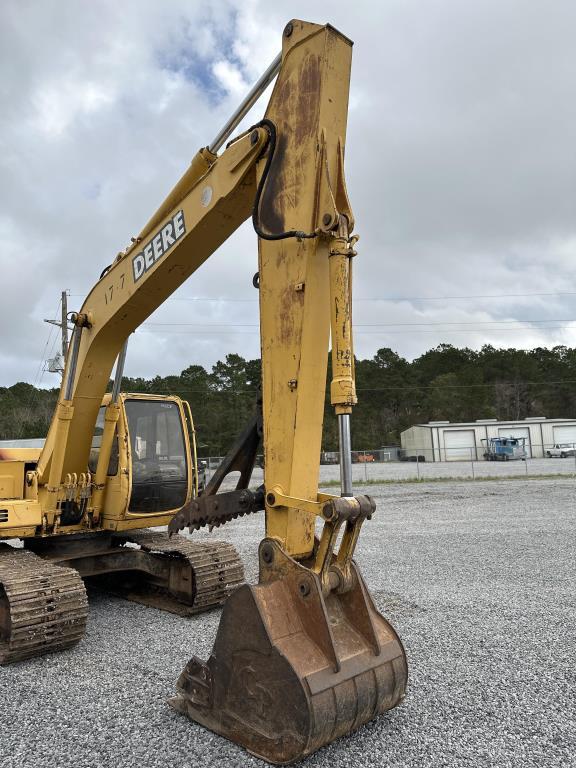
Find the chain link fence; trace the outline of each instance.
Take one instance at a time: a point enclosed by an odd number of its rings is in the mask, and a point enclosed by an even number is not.
[[[485,458],[485,449],[481,446],[442,449],[442,460],[434,460],[431,448],[411,448],[409,456],[398,445],[352,452],[353,483],[357,484],[399,481],[416,481],[450,479],[474,479],[523,478],[559,476],[576,477],[576,444],[532,445],[526,448],[525,458],[514,456]],[[339,456],[338,452],[322,452],[320,459],[320,483],[337,483],[340,477]],[[224,457],[207,457],[201,460],[205,463],[207,481],[213,474]],[[263,457],[259,455],[251,484],[257,484],[263,480]],[[235,485],[235,477],[230,477],[226,483],[226,487]]]

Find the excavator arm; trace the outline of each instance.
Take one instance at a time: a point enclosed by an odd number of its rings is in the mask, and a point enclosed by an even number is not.
[[[264,119],[216,154],[221,137],[195,157],[190,168],[137,238],[104,273],[75,317],[75,328],[58,408],[37,467],[36,481],[46,495],[45,507],[55,507],[64,476],[85,471],[93,426],[115,360],[129,335],[251,215],[259,241],[259,284],[262,373],[262,414],[245,433],[253,454],[262,430],[265,456],[265,482],[262,491],[228,496],[228,518],[266,506],[266,535],[259,548],[260,577],[258,585],[240,587],[226,602],[212,655],[206,664],[194,657],[182,673],[173,705],[184,714],[275,763],[293,762],[401,702],[406,684],[406,658],[397,634],[376,609],[352,557],[362,524],[375,511],[371,497],[352,495],[349,417],[355,401],[351,306],[351,266],[355,252],[354,222],[343,175],[352,43],[335,29],[294,20],[284,29],[281,59],[265,74],[268,80],[279,64],[279,73]],[[337,497],[317,492],[329,342],[332,346],[331,400],[339,422],[342,495]],[[215,523],[219,495],[204,494],[190,502],[172,521],[171,530]],[[108,409],[95,483],[97,494],[105,475],[115,419],[114,398]],[[249,476],[240,448],[227,466]]]
[[[407,671],[404,649],[393,628],[377,611],[352,557],[362,524],[375,510],[371,497],[352,495],[349,415],[355,402],[351,304],[351,265],[355,252],[354,221],[346,190],[343,167],[352,43],[332,27],[291,21],[284,30],[281,69],[262,124],[269,134],[265,157],[258,162],[253,221],[259,240],[259,278],[262,378],[262,425],[265,459],[266,536],[259,547],[259,585],[239,587],[225,605],[212,654],[206,664],[193,656],[181,676],[173,706],[190,718],[248,748],[252,752],[274,763],[286,763],[299,759],[399,703],[404,695]],[[332,343],[331,401],[339,421],[342,494],[339,498],[318,492],[326,375],[330,338]],[[170,528],[193,527],[214,512],[214,498],[200,496],[171,521]],[[243,503],[259,508],[257,493]]]

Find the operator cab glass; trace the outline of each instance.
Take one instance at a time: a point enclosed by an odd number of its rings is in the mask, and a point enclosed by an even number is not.
[[[187,456],[180,410],[176,403],[167,401],[141,400],[126,400],[125,403],[132,464],[132,484],[129,511],[133,513],[158,513],[170,511],[182,506],[186,503],[188,488],[188,477]]]

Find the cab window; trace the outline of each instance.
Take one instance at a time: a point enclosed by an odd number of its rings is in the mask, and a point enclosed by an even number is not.
[[[141,400],[126,400],[125,405],[128,427],[132,468],[132,486],[129,512],[156,513],[169,511],[179,508],[185,504],[188,491],[188,475],[186,447],[180,411],[176,403],[167,401]]]

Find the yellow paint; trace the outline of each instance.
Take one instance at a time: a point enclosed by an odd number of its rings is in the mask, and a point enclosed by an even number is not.
[[[261,129],[257,143],[252,144],[249,135],[237,141],[216,160],[204,176],[158,225],[158,230],[181,209],[187,230],[183,238],[136,281],[134,278],[132,259],[147,243],[146,239],[133,245],[98,282],[84,302],[79,314],[92,317],[92,326],[83,328],[70,406],[74,408],[74,416],[64,448],[61,475],[84,472],[88,460],[91,436],[98,412],[115,360],[127,337],[183,283],[230,235],[248,217],[255,192],[255,161],[267,136]],[[58,420],[54,418],[38,463],[38,470],[44,483],[50,475],[51,465],[58,451]],[[202,205],[202,192],[207,185],[213,190],[209,206]],[[69,371],[69,354],[63,384],[64,389]]]
[[[121,531],[139,529],[145,527],[164,526],[168,524],[173,516],[174,512],[157,515],[148,515],[144,526],[142,516],[128,514],[127,519],[117,521],[112,519],[107,518],[104,524],[104,528],[109,530]]]
[[[0,539],[37,535],[46,536],[101,530],[121,531],[168,524],[178,509],[158,514],[146,513],[136,514],[128,511],[131,491],[132,461],[129,448],[126,413],[124,404],[127,399],[170,402],[177,405],[183,428],[184,442],[188,472],[187,501],[196,493],[197,476],[196,467],[196,447],[194,431],[186,429],[186,417],[189,413],[189,423],[193,424],[189,405],[178,397],[141,394],[122,394],[117,405],[112,403],[108,393],[101,404],[107,408],[107,415],[117,431],[119,451],[117,474],[109,477],[105,474],[102,482],[95,476],[87,510],[88,514],[79,524],[63,526],[59,523],[58,503],[64,499],[67,487],[74,488],[75,497],[78,501],[81,491],[80,477],[72,477],[52,491],[46,484],[38,488],[38,500],[23,499],[24,491],[30,491],[25,481],[25,462],[10,460],[0,460]],[[103,500],[102,515],[94,516],[96,507]],[[114,435],[113,429],[109,436],[111,442]]]
[[[4,499],[14,499],[23,498],[24,492],[24,463],[19,461],[2,461],[0,464],[0,502]]]
[[[19,530],[25,527],[35,529],[35,527],[41,525],[42,517],[42,512],[40,503],[26,500],[2,500],[0,503],[0,510],[7,512],[7,520],[3,523],[0,516],[0,538],[7,538],[22,535],[17,533],[13,533],[11,529]]]
[[[260,226],[269,233],[293,229],[318,235],[311,239],[259,240],[261,344],[263,377],[263,421],[266,488],[282,488],[282,504],[266,508],[266,530],[292,557],[306,557],[313,550],[314,518],[323,497],[317,493],[330,329],[337,351],[332,397],[336,409],[348,411],[355,402],[350,303],[350,232],[354,226],[343,174],[352,43],[334,29],[294,20],[292,35],[283,38],[282,66],[265,116],[277,127],[277,146],[259,207]],[[29,499],[7,503],[16,521],[2,526],[2,539],[33,528],[36,536],[90,530],[124,530],[168,523],[172,513],[134,515],[129,512],[132,470],[124,404],[127,397],[158,399],[147,395],[122,395],[116,406],[105,393],[115,359],[127,338],[250,216],[266,161],[267,130],[261,126],[233,141],[219,157],[203,149],[133,243],[117,257],[88,295],[79,312],[79,352],[68,401],[63,398],[72,363],[68,357],[60,399],[42,452],[34,454],[35,470],[20,490],[22,470],[0,470],[5,493]],[[90,488],[86,515],[78,526],[61,526],[59,507],[65,498],[81,498],[82,489]],[[107,407],[100,462],[94,478],[87,473],[90,445],[100,405]],[[184,430],[188,465],[188,499],[195,493],[196,453],[192,417],[188,411],[191,430]],[[115,477],[107,477],[108,458],[116,428],[120,462]],[[174,397],[183,423],[189,407]],[[3,458],[25,459],[3,451]],[[163,241],[166,231],[175,237]]]
[[[277,241],[261,240],[259,244],[260,297],[266,489],[279,486],[287,496],[316,501],[317,497],[330,327],[330,252],[332,236],[323,234],[316,238],[299,241],[294,238]],[[339,157],[345,142],[352,43],[334,29],[295,21],[291,37],[284,37],[282,66],[266,114],[275,124],[282,144],[279,162],[273,163],[266,185],[273,194],[268,202],[264,191],[261,209],[262,224],[307,232],[323,229],[324,214],[335,215],[335,203],[344,196],[335,189],[327,189],[327,179],[339,180]],[[308,512],[289,506],[267,508],[266,521],[267,535],[276,538],[290,555],[300,558],[311,553],[313,545],[314,521]],[[328,210],[318,205],[331,200]],[[302,283],[304,290],[295,290]]]

